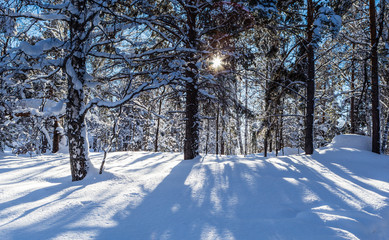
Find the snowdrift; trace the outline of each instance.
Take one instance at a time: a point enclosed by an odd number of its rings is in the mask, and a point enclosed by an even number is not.
[[[264,158],[257,155],[244,156],[204,156],[192,161],[182,161],[182,154],[166,153],[126,152],[109,153],[106,164],[107,168],[103,175],[90,174],[87,179],[79,182],[71,182],[67,154],[45,155],[32,158],[8,155],[0,155],[0,240],[59,239],[227,239],[310,239],[389,239],[389,157],[366,151],[368,139],[364,137],[347,135],[335,138],[333,143],[325,149],[319,149],[313,156],[297,155]],[[103,157],[101,153],[92,153],[91,158],[97,167]]]
[[[346,134],[344,135],[340,135],[336,136],[333,140],[328,146],[330,148],[338,148],[336,149],[345,148],[350,148],[358,150],[371,151],[372,147],[372,142],[371,137],[367,136],[358,135],[350,134]]]

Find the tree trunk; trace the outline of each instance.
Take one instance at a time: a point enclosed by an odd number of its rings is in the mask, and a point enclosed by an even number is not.
[[[352,63],[351,82],[351,88],[352,94],[350,102],[350,121],[351,133],[354,134],[355,134],[356,130],[355,109],[355,98],[354,94],[355,86],[355,63],[353,58]],[[355,48],[355,44],[353,42],[353,49]]]
[[[207,119],[207,131],[206,136],[205,151],[206,156],[208,154],[209,136],[210,138],[210,119]]]
[[[275,139],[275,148],[276,156],[278,156],[278,153],[280,149],[280,128],[279,124],[280,122],[279,117],[277,117],[276,122]],[[278,114],[278,111],[277,112]]]
[[[378,67],[378,52],[377,54],[378,47],[378,43],[376,25],[376,9],[374,0],[369,0],[370,25],[371,49],[371,76],[372,74],[371,81],[372,87],[371,91],[372,113],[372,151],[379,154],[380,152],[380,120],[379,97],[379,90]]]
[[[284,150],[284,144],[283,129],[283,108],[281,111],[280,127],[280,148],[282,151],[282,155],[285,155]],[[285,106],[284,103],[283,106]]]
[[[269,126],[267,126],[264,139],[264,157],[267,157],[268,151],[268,144],[270,132],[270,130]]]
[[[59,147],[60,139],[61,138],[60,134],[58,130],[59,126],[58,120],[56,119],[54,120],[53,135],[53,140],[52,153],[57,153],[59,151]]]
[[[271,99],[269,87],[269,81],[266,81],[265,84],[265,107],[264,112],[266,116],[264,120],[264,126],[266,130],[264,140],[264,157],[267,157],[268,153],[268,147],[270,132],[270,122],[271,120],[269,114],[270,116],[270,101]],[[267,62],[266,65],[266,80],[270,80],[269,73],[269,62]]]
[[[219,153],[219,121],[220,107],[218,103],[217,107],[216,120],[216,150],[215,154],[218,155]]]
[[[315,74],[314,50],[312,45],[313,35],[313,20],[314,22],[313,12],[314,10],[312,0],[307,0],[307,15],[308,13],[307,21],[308,49],[307,58],[308,62],[306,90],[306,98],[307,103],[306,107],[305,128],[305,154],[313,154],[313,135],[314,113],[314,104],[315,88],[315,84],[314,80]]]
[[[44,121],[44,125],[43,127],[44,131],[42,131],[42,138],[41,149],[41,153],[46,153],[48,148],[48,140],[46,136],[47,133],[48,135],[46,128],[47,130],[47,121]]]
[[[76,181],[81,180],[86,176],[89,166],[88,150],[87,133],[85,121],[84,116],[79,114],[83,106],[83,92],[78,90],[74,89],[73,83],[69,80],[68,96],[68,100],[66,112],[66,116],[68,127],[67,131],[69,147],[70,160],[72,179],[72,181]]]
[[[158,116],[157,123],[156,131],[155,135],[154,150],[156,153],[158,150],[158,140],[159,136],[160,122],[160,117]],[[160,115],[161,115],[162,102],[162,98],[159,102],[158,115]]]
[[[242,155],[244,154],[243,144],[241,130],[241,126],[240,115],[238,111],[240,110],[237,110],[236,115],[236,124],[237,124],[236,128],[238,140],[239,150],[239,154]]]
[[[222,126],[220,140],[220,155],[225,155],[225,122],[224,120],[225,110],[223,107],[222,109],[221,122]]]
[[[257,135],[256,130],[254,131],[252,131],[252,144],[251,142],[252,146],[252,153],[256,154],[257,152]]]
[[[269,142],[269,152],[271,153],[273,149],[273,140],[271,132],[270,131],[269,137],[270,141]]]
[[[85,114],[80,113],[84,110],[85,105],[84,101],[85,97],[83,87],[85,81],[86,71],[86,59],[84,51],[85,47],[86,31],[81,14],[72,14],[69,25],[71,42],[71,48],[73,52],[66,61],[66,67],[65,65],[68,81],[68,88],[66,109],[67,131],[69,147],[70,162],[71,168],[72,181],[82,180],[86,176],[90,166],[88,154],[89,150],[87,138],[87,132],[85,120]],[[84,1],[71,1],[77,9],[79,13],[86,13],[86,6]]]
[[[186,85],[186,107],[185,111],[186,117],[185,136],[184,145],[184,160],[192,159],[198,156],[199,140],[199,120],[198,111],[199,107],[198,98],[198,88],[197,83],[198,79],[198,68],[196,64],[196,58],[194,54],[190,53],[187,57],[187,69],[185,72],[186,77],[191,80],[187,80]],[[188,42],[187,48],[197,49],[197,41],[196,22],[197,14],[195,10],[191,8],[187,8]]]
[[[246,107],[245,116],[245,121],[244,138],[244,155],[247,155],[248,147],[248,78],[246,78],[245,81],[245,109]]]
[[[193,82],[187,82],[186,85],[186,123],[184,149],[184,159],[186,160],[195,158],[198,154],[199,140],[199,132],[198,134],[199,129],[198,106],[198,91],[196,87],[197,79],[191,71],[188,75],[192,75]]]
[[[236,116],[235,114],[236,128],[238,140],[239,150],[239,154],[242,155],[244,154],[243,144],[241,130],[241,120],[240,122],[241,116],[238,104],[236,102],[235,106]],[[239,80],[235,79],[235,98],[238,99],[239,99],[238,92],[238,81]]]
[[[45,135],[43,133],[42,135],[41,149],[41,153],[46,153],[48,148],[48,141]]]
[[[385,127],[384,130],[382,142],[381,149],[381,153],[385,153],[386,149],[387,142],[388,138],[389,128],[389,114],[388,114]]]

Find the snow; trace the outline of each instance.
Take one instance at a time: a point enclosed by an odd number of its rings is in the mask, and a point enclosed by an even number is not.
[[[336,15],[332,8],[326,7],[321,7],[318,12],[320,12],[319,13],[314,22],[314,35],[313,37],[315,42],[319,42],[320,41],[322,37],[322,33],[325,28],[329,29],[332,35],[337,36],[342,26],[342,18],[338,15]]]
[[[27,42],[23,41],[20,43],[19,49],[20,49],[27,54],[33,57],[37,57],[43,54],[44,52],[54,48],[57,48],[63,45],[64,43],[61,41],[55,38],[49,38],[44,40],[38,41],[35,45],[31,45]]]
[[[337,136],[330,145],[308,156],[302,154],[264,158],[260,154],[247,156],[224,156],[208,155],[189,161],[182,161],[182,154],[176,153],[120,152],[109,153],[103,175],[99,175],[96,171],[90,172],[84,180],[71,183],[68,155],[63,153],[31,157],[6,154],[0,155],[0,239],[186,239],[377,239],[389,239],[389,157],[369,152],[369,137],[353,135]],[[90,157],[95,166],[100,165],[104,153],[91,153]]]
[[[357,150],[360,150],[371,151],[372,142],[371,141],[371,137],[367,136],[358,135],[350,134],[346,134],[344,135],[340,135],[336,136],[333,140],[327,147],[330,148],[349,148]]]
[[[78,77],[77,74],[74,69],[70,58],[69,58],[66,63],[66,71],[68,75],[71,79],[73,84],[74,84],[74,89],[78,90],[82,90],[83,86],[83,84]]]
[[[15,106],[19,109],[15,110],[15,113],[21,112],[20,113],[28,112],[32,114],[31,115],[47,117],[53,116],[57,116],[65,114],[66,111],[65,106],[65,100],[60,100],[59,102],[48,99],[35,99],[29,98],[31,99],[21,99],[15,102]],[[40,110],[44,105],[44,107],[43,111]]]

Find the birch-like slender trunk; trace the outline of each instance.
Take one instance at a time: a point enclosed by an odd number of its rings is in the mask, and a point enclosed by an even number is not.
[[[161,114],[162,103],[162,99],[160,99],[159,102],[158,111],[158,115],[159,115],[157,120],[157,124],[155,136],[154,149],[155,152],[159,151],[158,150],[158,141],[159,137],[160,121],[160,117],[159,117]]]
[[[81,19],[81,13],[85,13],[87,11],[85,2],[80,0],[73,0],[72,3],[76,9],[77,14],[71,14],[69,23],[70,37],[70,41],[72,52],[65,64],[68,82],[67,101],[66,107],[67,133],[68,139],[72,181],[82,180],[86,176],[90,166],[89,155],[89,148],[87,138],[87,130],[85,120],[85,113],[83,113],[85,105],[84,101],[85,97],[83,86],[85,82],[86,70],[86,66],[85,39],[87,39],[87,31],[85,27],[84,19]]]

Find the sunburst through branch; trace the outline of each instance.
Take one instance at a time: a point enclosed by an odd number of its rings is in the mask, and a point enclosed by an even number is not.
[[[217,55],[215,55],[211,60],[211,66],[214,70],[218,70],[222,69],[223,65],[223,58],[221,56]]]

